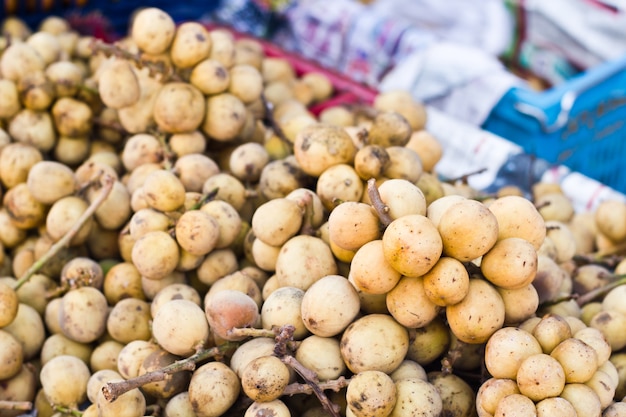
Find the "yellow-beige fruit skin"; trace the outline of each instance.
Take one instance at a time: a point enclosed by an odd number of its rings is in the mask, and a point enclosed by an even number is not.
[[[525,239],[532,243],[537,250],[541,247],[546,235],[545,221],[532,202],[526,198],[519,196],[511,195],[498,198],[489,205],[489,209],[493,212],[498,221],[499,229],[499,239],[511,237],[517,237]]]
[[[512,412],[517,413],[520,415],[536,415],[536,410],[534,402],[529,398],[521,394],[512,394],[502,398],[496,407],[494,417],[504,417],[511,414]]]
[[[447,208],[440,218],[437,228],[442,238],[444,254],[465,262],[478,258],[488,252],[498,240],[498,225],[497,218],[483,203],[469,199],[464,199]]]
[[[82,343],[92,343],[106,332],[107,304],[106,297],[98,290],[92,287],[82,287],[70,291],[63,296],[59,313],[61,329],[65,336],[75,341]]]
[[[206,101],[204,96],[199,89],[188,83],[184,82],[169,82],[162,87],[158,93],[154,105],[153,112],[155,121],[160,129],[168,133],[182,133],[194,131],[200,127],[204,119],[206,113],[205,109]]]
[[[430,371],[427,375],[428,380],[438,391],[442,401],[443,411],[443,416],[458,417],[467,417],[475,415],[476,409],[476,395],[472,386],[462,378],[452,373],[446,373],[438,371]]]
[[[564,370],[566,379],[566,383],[584,383],[590,380],[598,368],[597,360],[597,356],[594,349],[581,340],[573,337],[564,340],[553,349],[550,355],[559,361]]]
[[[498,287],[506,289],[518,289],[532,283],[536,275],[538,267],[537,252],[531,243],[523,239],[513,237],[500,240],[482,257],[480,267],[483,274],[488,280]]]
[[[340,343],[341,354],[348,368],[354,373],[369,370],[378,370],[389,374],[398,367],[408,352],[409,339],[407,330],[387,314],[369,314],[352,322],[342,335]]]
[[[24,352],[19,342],[12,334],[5,330],[0,329],[0,345],[3,350],[0,356],[0,360],[2,360],[2,364],[0,367],[0,376],[4,380],[11,378],[20,372],[20,370],[24,361]]]
[[[170,56],[174,65],[180,68],[190,68],[194,67],[200,62],[209,56],[211,45],[211,38],[208,30],[205,26],[198,22],[190,22],[182,22],[176,30],[170,49]]]
[[[303,171],[308,174],[314,176],[318,176],[328,168],[333,165],[351,163],[356,153],[356,148],[347,132],[342,128],[337,126],[320,124],[313,124],[301,130],[296,136],[294,140],[294,154]]]
[[[520,392],[515,380],[495,378],[491,377],[484,382],[479,388],[476,395],[476,408],[478,413],[478,417],[484,417],[493,416],[496,408],[501,399],[510,394],[519,394]]]
[[[156,55],[165,52],[170,46],[175,36],[176,28],[173,18],[166,12],[154,7],[146,8],[137,13],[133,20],[130,32],[132,39],[140,49],[147,53]]]
[[[226,365],[220,362],[213,361],[203,365],[194,371],[189,386],[189,398],[194,412],[197,417],[219,417],[234,404],[238,397],[241,389],[239,379],[235,373]]]
[[[401,278],[401,274],[392,267],[386,260],[383,253],[381,239],[376,239],[365,244],[355,252],[350,264],[349,279],[357,289],[365,293],[383,295],[392,290]]]
[[[128,61],[120,59],[116,59],[106,65],[98,80],[98,90],[102,101],[108,108],[119,109],[130,106],[139,101],[141,94],[139,82],[136,75]]]
[[[258,357],[252,360],[243,370],[241,378],[241,382],[242,388],[245,394],[254,401],[265,402],[276,400],[281,396],[290,379],[290,369],[277,356],[271,355]]]
[[[575,409],[570,402],[565,399],[561,397],[551,397],[540,401],[536,403],[537,417],[549,417],[558,415],[564,417],[578,417]],[[605,414],[604,417],[610,417]]]
[[[624,216],[626,215],[626,205],[624,202],[611,200],[607,200],[600,203],[595,212],[594,216],[595,224],[599,232],[607,237],[614,242],[623,242],[626,238],[626,221]]]
[[[503,327],[494,333],[487,342],[485,348],[485,365],[491,376],[504,379],[515,379],[520,363],[529,356],[535,354],[542,353],[541,347],[538,341],[528,332],[517,327]]]
[[[243,102],[235,96],[229,93],[223,93],[214,95],[208,97],[205,105],[206,113],[204,120],[201,126],[202,131],[209,137],[218,141],[229,141],[234,139],[242,129],[245,123],[246,117],[246,108]]]
[[[386,300],[386,304],[390,314],[394,317],[394,319],[407,328],[420,328],[425,326],[431,322],[437,315],[441,308],[430,300],[425,292],[424,281],[422,277],[405,277],[401,278],[397,285],[393,289],[387,293]]]
[[[340,275],[328,275],[321,278],[310,286],[304,294],[301,304],[301,313],[304,324],[311,333],[324,337],[331,337],[339,334],[352,322],[359,312],[360,302],[357,291],[347,279]]]
[[[395,269],[403,275],[415,277],[423,275],[433,267],[442,255],[443,245],[440,235],[433,223],[426,217],[418,214],[402,216],[391,222],[385,230],[382,237],[384,257],[391,265]]]
[[[469,274],[463,264],[459,261],[450,257],[441,257],[432,269],[423,276],[424,282],[424,290],[429,299],[438,306],[444,307],[448,305],[453,305],[461,301],[467,294],[469,290]]]
[[[42,367],[40,377],[44,392],[48,400],[53,404],[68,407],[76,407],[85,400],[87,399],[87,385],[90,375],[89,369],[85,363],[76,357],[67,355],[61,355],[52,359]]]
[[[315,372],[321,382],[336,379],[345,374],[347,368],[341,356],[339,340],[335,337],[322,337],[315,335],[310,335],[301,342],[295,354],[296,359],[307,368]]]
[[[446,307],[446,315],[450,328],[457,338],[463,342],[477,344],[484,343],[488,340],[490,336],[503,326],[505,315],[505,307],[501,297],[497,291],[491,284],[484,280],[479,278],[472,278],[467,296],[460,302],[452,306]]]
[[[397,392],[396,398],[396,404],[389,417],[417,416],[434,417],[441,416],[443,411],[443,403],[441,397],[434,385],[429,382],[416,378],[409,378],[400,380],[395,383]]]
[[[7,283],[0,282],[0,328],[4,327],[10,324],[14,319],[17,316],[19,304],[19,299],[16,291]]]
[[[282,400],[276,399],[276,400],[265,402],[254,402],[249,406],[244,415],[244,417],[273,416],[271,417],[291,417],[292,415],[289,409]]]
[[[396,402],[396,386],[390,376],[385,373],[378,371],[364,371],[352,376],[346,391],[346,397],[347,405],[355,416],[365,417],[376,416],[385,416],[390,414],[394,407]]]
[[[565,386],[565,374],[563,369],[559,362],[554,358],[544,353],[539,353],[531,355],[522,361],[518,370],[516,377],[517,382],[520,392],[534,401],[539,401],[549,397],[554,397],[561,394]]]
[[[209,326],[204,312],[201,307],[192,301],[181,299],[173,299],[166,303],[154,316],[152,328],[153,332],[153,336],[164,349],[176,355],[184,356],[188,356],[192,354],[199,348],[204,346],[209,337]],[[177,323],[181,317],[185,317],[184,323]]]

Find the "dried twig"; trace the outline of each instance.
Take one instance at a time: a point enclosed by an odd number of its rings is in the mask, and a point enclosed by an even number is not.
[[[367,181],[367,191],[372,205],[376,211],[378,215],[379,219],[385,228],[390,224],[393,220],[389,214],[389,208],[382,200],[378,191],[376,184],[376,180],[372,178]]]
[[[45,254],[36,261],[31,266],[20,278],[17,282],[14,288],[17,291],[23,285],[47,263],[51,259],[55,257],[61,249],[67,246],[73,237],[77,234],[84,224],[88,221],[98,208],[106,199],[111,191],[116,180],[109,175],[105,175],[101,178],[102,188],[98,196],[89,206],[72,227],[66,232],[64,236],[53,245],[49,249]]]
[[[274,117],[273,108],[272,104],[267,100],[264,94],[261,94],[261,98],[263,105],[265,113],[265,119],[276,135],[281,141],[287,144],[291,147],[292,145],[291,141],[287,138],[282,129]]]
[[[181,78],[175,72],[173,67],[168,65],[161,61],[153,61],[143,58],[141,54],[137,53],[133,53],[113,44],[106,43],[102,41],[97,40],[92,42],[91,46],[94,53],[101,52],[108,57],[114,56],[131,61],[138,69],[148,68],[150,75],[154,77],[158,75],[162,76],[164,80],[168,80],[181,81]]]
[[[309,386],[311,390],[318,398],[324,409],[334,417],[340,417],[338,406],[329,400],[321,386],[316,373],[307,368],[303,365],[292,355],[288,346],[288,342],[292,340],[295,329],[294,325],[287,325],[281,327],[279,332],[275,339],[276,343],[274,354],[281,359],[282,362],[289,366],[304,379],[305,383]]]
[[[348,385],[351,380],[342,376],[337,379],[320,382],[317,383],[317,386],[323,391],[327,390],[331,390],[337,392]],[[309,395],[314,393],[314,389],[310,384],[292,383],[287,386],[283,392],[283,396],[284,395],[290,396],[298,394],[305,394]]]
[[[303,212],[303,219],[302,224],[300,230],[300,234],[315,236],[316,231],[313,225],[313,219],[315,215],[315,209],[313,203],[313,199],[310,193],[306,192],[297,201],[298,206],[300,207]]]
[[[451,178],[446,180],[445,182],[450,184],[454,184],[460,181],[461,182],[465,184],[466,184],[470,176],[477,175],[481,174],[487,171],[487,168],[481,168],[476,170],[462,175],[455,178]]]
[[[583,294],[576,297],[576,301],[578,305],[582,307],[595,299],[600,296],[607,293],[613,289],[619,286],[626,284],[626,274],[622,275],[615,275],[615,280],[607,284]]]
[[[232,348],[233,344],[227,343],[217,347],[201,350],[189,357],[182,359],[160,369],[158,369],[124,381],[114,382],[109,382],[103,386],[102,391],[105,399],[110,402],[114,401],[123,394],[135,388],[138,388],[152,382],[162,381],[166,379],[168,375],[183,371],[192,371],[196,369],[197,363],[220,355]]]
[[[457,344],[454,349],[449,350],[445,356],[441,361],[442,367],[441,371],[445,374],[449,374],[453,372],[454,365],[457,360],[462,356],[463,349],[466,343],[459,340],[457,340]]]
[[[588,254],[578,254],[574,255],[573,259],[577,266],[587,265],[592,264],[603,266],[609,269],[613,269],[624,259],[624,255],[605,255],[604,252],[597,252],[595,255],[594,253]]]
[[[119,122],[108,120],[104,120],[98,117],[94,117],[92,122],[95,126],[112,130],[121,134],[126,134],[128,133],[121,123]]]

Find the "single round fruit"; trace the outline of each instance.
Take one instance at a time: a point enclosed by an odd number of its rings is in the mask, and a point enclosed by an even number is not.
[[[422,276],[434,266],[442,254],[443,246],[441,236],[429,218],[418,214],[414,214],[401,217],[391,222],[384,231],[382,238],[384,256],[391,266],[403,275],[414,277]]]
[[[192,301],[181,299],[176,299],[167,302],[160,307],[154,317],[152,324],[152,329],[153,335],[159,345],[172,354],[180,356],[188,356],[203,347],[209,338],[209,325],[204,312],[200,306]],[[181,321],[181,317],[186,318]]]
[[[562,392],[565,386],[565,374],[562,366],[555,358],[543,353],[537,353],[529,356],[520,363],[516,378],[518,386],[521,393],[534,401],[540,401],[546,398],[559,396]]]
[[[423,277],[424,289],[427,297],[436,305],[444,307],[448,305],[453,305],[461,301],[466,296],[469,291],[469,275],[464,265],[456,259],[451,257],[441,257],[431,270],[426,273]]]
[[[353,321],[343,333],[340,342],[341,353],[348,368],[355,373],[367,370],[377,370],[387,373],[393,372],[404,359],[408,350],[409,340],[407,330],[390,316],[385,314],[370,314]]]
[[[151,7],[140,10],[133,18],[130,31],[131,38],[140,49],[147,53],[156,55],[165,52],[170,46],[174,38],[176,31],[176,26],[174,21],[168,13],[155,7]]]
[[[365,417],[381,417],[389,415],[393,409],[396,403],[396,386],[390,376],[380,371],[371,370],[369,371],[362,371],[351,377],[346,392],[346,400],[347,404],[354,416]]]
[[[244,369],[241,378],[242,389],[247,396],[254,401],[263,402],[272,401],[278,399],[289,382],[290,377],[290,373],[289,369],[278,357],[270,355],[271,356],[263,356],[252,360]]]
[[[43,366],[40,373],[40,379],[46,398],[53,404],[68,407],[76,407],[87,399],[87,384],[91,374],[87,365],[80,359],[76,357],[68,355],[61,355],[52,359]]]
[[[302,299],[301,308],[302,320],[309,331],[319,336],[328,337],[338,335],[352,322],[359,312],[360,308],[360,301],[356,290],[346,278],[340,275],[327,275],[314,283],[306,290]]]
[[[197,417],[218,417],[222,415],[234,404],[238,397],[240,392],[240,383],[239,379],[233,370],[223,363],[215,361],[203,365],[194,371],[188,388],[189,398],[194,412]]]
[[[474,344],[485,343],[489,338],[494,333],[503,326],[505,315],[505,307],[502,298],[497,291],[491,284],[484,280],[479,278],[471,278],[468,293],[464,299],[458,303],[454,305],[446,307],[446,316],[451,330],[461,341]]]
[[[437,226],[443,243],[443,253],[464,262],[473,260],[487,253],[494,245],[498,238],[498,225],[497,218],[483,203],[469,199],[464,199],[452,205],[444,211]]]
[[[316,123],[305,128],[297,133],[294,143],[294,154],[299,165],[306,174],[317,177],[329,167],[338,164],[346,164],[352,162],[356,153],[356,149],[351,138],[342,127]]]
[[[256,324],[259,317],[259,309],[257,303],[250,297],[241,291],[225,289],[217,292],[211,296],[205,306],[205,311],[211,331],[222,339],[235,341],[244,339],[245,336],[232,335],[230,331],[235,328],[251,327]]]
[[[521,238],[512,237],[499,240],[495,244],[481,259],[480,268],[485,278],[498,287],[506,289],[519,289],[531,283],[534,279],[536,275],[538,266],[537,252],[531,243]]]
[[[597,356],[594,349],[581,340],[573,337],[564,340],[560,343],[551,351],[550,355],[559,361],[565,372],[566,383],[585,383],[592,377],[598,368],[597,360]]]
[[[324,381],[336,379],[345,374],[346,366],[341,355],[339,339],[332,337],[323,337],[315,335],[311,335],[302,340],[296,351],[295,356],[298,361],[308,369],[314,372],[320,381]]]
[[[528,357],[535,354],[542,353],[541,347],[538,341],[527,331],[514,327],[505,327],[495,332],[488,340],[485,347],[485,365],[490,374],[496,378],[502,378],[515,379],[518,370],[521,363]]]
[[[180,256],[180,249],[174,238],[166,232],[162,231],[150,231],[136,240],[132,248],[132,261],[141,275],[149,279],[157,280],[162,279],[174,271],[178,263]]]

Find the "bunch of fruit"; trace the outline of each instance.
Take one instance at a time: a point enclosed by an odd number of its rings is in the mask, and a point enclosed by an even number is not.
[[[177,25],[164,10],[148,8],[136,12],[128,36],[114,45],[76,34],[62,18],[50,17],[34,33],[16,17],[4,20],[0,49],[0,175],[0,416],[16,416],[36,408],[38,416],[326,416],[617,416],[626,413],[626,310],[620,302],[625,290],[626,202],[606,201],[594,213],[575,213],[569,201],[554,184],[537,184],[530,199],[512,187],[487,197],[460,180],[442,181],[435,168],[445,149],[426,129],[426,108],[401,91],[379,94],[372,105],[332,106],[315,115],[308,108],[333,96],[333,83],[321,72],[298,74],[286,59],[266,56],[260,42],[191,21]]]

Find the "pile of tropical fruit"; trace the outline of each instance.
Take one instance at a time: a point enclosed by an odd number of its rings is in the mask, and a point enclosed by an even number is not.
[[[593,212],[577,213],[556,184],[537,183],[529,196],[512,187],[487,196],[460,179],[442,179],[436,166],[446,148],[426,129],[427,111],[404,91],[379,94],[372,104],[331,105],[314,114],[310,106],[327,101],[336,91],[324,72],[298,73],[286,58],[266,55],[261,42],[194,22],[176,23],[164,10],[148,8],[136,12],[128,35],[113,45],[77,33],[61,18],[49,17],[34,31],[16,17],[3,20],[0,52],[0,415],[129,417],[154,416],[563,416],[626,416],[626,309],[625,304],[626,202],[605,201]]]

